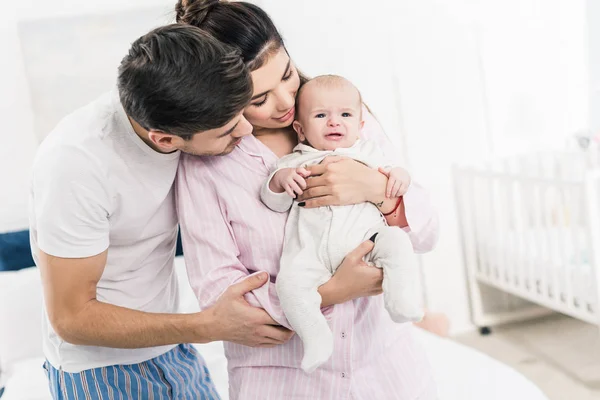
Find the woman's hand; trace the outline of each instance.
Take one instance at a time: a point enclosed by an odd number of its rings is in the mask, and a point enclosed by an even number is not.
[[[357,298],[377,295],[382,293],[382,289],[383,273],[382,269],[369,265],[362,259],[373,249],[374,243],[369,239],[347,255],[331,279],[317,289],[322,297],[322,307],[326,307],[335,304],[340,304]]]
[[[393,199],[386,198],[387,177],[376,170],[372,169],[357,161],[348,158],[336,156],[330,156],[317,165],[310,166],[306,168],[310,173],[310,177],[306,181],[307,185],[303,195],[299,197],[300,205],[310,209],[323,206],[350,205],[365,202],[370,202],[376,205],[382,213],[387,213],[393,210],[397,201]]]

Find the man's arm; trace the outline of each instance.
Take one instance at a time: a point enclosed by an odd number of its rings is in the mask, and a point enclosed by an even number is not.
[[[142,312],[101,302],[96,299],[96,286],[106,265],[107,251],[89,258],[70,259],[54,257],[40,251],[38,257],[44,289],[48,317],[57,334],[67,342],[78,345],[87,345],[120,348],[139,348],[182,343],[204,343],[216,340],[225,340],[249,346],[269,347],[283,343],[291,337],[291,332],[284,328],[273,326],[277,324],[263,310],[252,307],[244,300],[244,294],[260,287],[266,282],[267,274],[257,275],[230,287],[220,298],[214,306],[202,312],[191,314],[163,314]]]

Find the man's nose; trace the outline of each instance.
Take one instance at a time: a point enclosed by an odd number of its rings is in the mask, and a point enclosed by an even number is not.
[[[244,116],[242,116],[238,124],[237,129],[235,129],[232,133],[232,137],[238,138],[252,134],[253,128],[253,127],[249,122]]]

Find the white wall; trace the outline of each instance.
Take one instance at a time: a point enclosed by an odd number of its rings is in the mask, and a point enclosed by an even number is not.
[[[94,1],[60,1],[25,0],[17,2],[3,2],[0,8],[0,47],[6,54],[0,62],[0,112],[2,143],[0,147],[0,168],[3,172],[0,177],[0,231],[16,230],[27,227],[28,180],[30,168],[38,141],[34,132],[47,132],[56,122],[59,114],[66,114],[67,110],[78,107],[106,90],[106,84],[111,76],[116,76],[116,66],[131,41],[148,29],[141,23],[120,27],[131,32],[140,32],[137,36],[133,34],[122,38],[121,48],[106,46],[90,47],[80,60],[87,62],[86,68],[81,68],[84,63],[79,63],[79,70],[71,76],[72,83],[68,84],[69,72],[68,68],[74,65],[73,58],[59,56],[36,60],[34,56],[47,56],[51,53],[47,47],[36,53],[35,45],[53,46],[58,51],[63,49],[65,37],[59,35],[45,39],[58,39],[43,44],[43,29],[55,26],[57,34],[63,33],[61,19],[76,16],[105,14],[104,25],[95,27],[102,35],[110,36],[101,30],[111,30],[111,13],[143,7],[154,7],[153,16],[145,21],[146,25],[158,25],[171,21],[174,2],[169,0],[133,0],[126,2],[114,0]],[[38,61],[25,66],[23,57],[28,58],[23,46],[24,40],[34,44],[29,58]],[[67,39],[74,43],[78,40],[77,32],[72,32]],[[78,98],[66,98],[65,93],[84,93]],[[30,76],[38,77],[37,85],[31,85]],[[107,75],[108,65],[111,72]]]
[[[3,4],[0,14],[0,48],[5,54],[0,62],[0,120],[2,124],[0,132],[0,172],[0,230],[16,230],[27,226],[27,182],[30,166],[35,149],[35,142],[32,130],[32,115],[30,111],[27,84],[25,77],[21,51],[17,38],[17,31],[15,10],[8,8]]]
[[[491,133],[494,153],[501,154],[564,145],[564,138],[588,126],[588,96],[589,84],[588,57],[586,45],[586,2],[582,0],[506,0],[501,2],[487,0],[479,10],[479,16],[476,27],[481,36],[482,63],[484,67]]]
[[[365,2],[352,0],[257,0],[271,15],[285,36],[291,55],[306,74],[335,73],[345,75],[354,81],[396,144],[403,149],[406,162],[415,177],[429,188],[440,211],[442,235],[437,251],[422,257],[429,307],[450,314],[455,332],[470,328],[467,300],[450,170],[453,164],[536,147],[559,141],[568,133],[588,123],[589,88],[585,23],[585,0],[479,0],[411,0]],[[45,131],[58,115],[94,96],[112,81],[116,66],[136,32],[170,21],[175,0],[91,0],[84,2],[69,0],[24,0],[0,5],[0,48],[9,50],[9,56],[1,62],[0,87],[0,117],[3,122],[0,166],[5,173],[0,178],[0,230],[26,226],[27,178],[36,143],[34,131]],[[64,35],[64,22],[83,15],[86,22],[91,17],[100,25],[82,24],[94,40],[109,36],[113,44],[86,49]],[[56,24],[56,41],[69,40],[67,48],[47,65],[36,51],[36,46],[47,46],[39,35],[52,24]],[[151,10],[145,22],[125,25],[114,12],[137,10]],[[80,52],[84,61],[73,68],[65,54]],[[78,83],[76,92],[65,86],[70,75]],[[52,91],[56,91],[57,109],[49,110]],[[55,75],[54,85],[46,86],[58,69],[65,68],[64,76]]]
[[[586,43],[589,59],[588,63],[589,67],[589,84],[588,88],[589,92],[589,128],[596,134],[600,134],[600,22],[600,3],[596,0],[586,0],[586,6],[587,38]]]
[[[471,328],[450,168],[453,164],[484,159],[497,155],[537,149],[564,142],[564,137],[587,124],[587,72],[584,23],[585,13],[583,0],[568,1],[514,0],[501,2],[490,0],[474,2],[470,0],[373,1],[366,8],[363,2],[306,0],[290,9],[290,2],[264,0],[260,3],[267,9],[283,32],[292,55],[299,66],[309,74],[336,73],[348,76],[356,83],[394,141],[404,148],[406,160],[413,174],[429,188],[440,211],[442,234],[437,250],[423,257],[428,307],[450,314],[454,333]]]

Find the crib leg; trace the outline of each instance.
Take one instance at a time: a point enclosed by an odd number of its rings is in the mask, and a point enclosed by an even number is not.
[[[480,327],[479,329],[480,335],[485,336],[487,336],[491,334],[492,332],[491,328],[486,326],[484,327]]]

